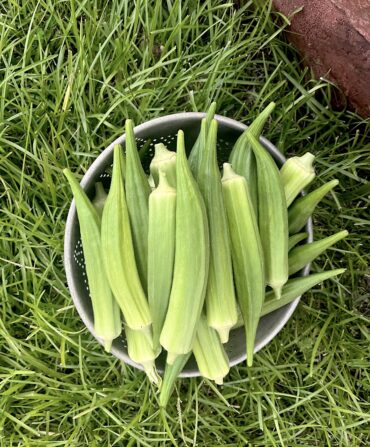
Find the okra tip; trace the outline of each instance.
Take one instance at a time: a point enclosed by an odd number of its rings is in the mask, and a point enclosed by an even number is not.
[[[252,354],[247,353],[247,367],[252,367],[253,365],[253,351]]]
[[[230,327],[223,327],[221,328],[217,328],[216,330],[219,336],[221,343],[223,344],[227,343],[229,339]]]
[[[223,166],[223,173],[222,180],[223,182],[235,177],[235,172],[233,171],[232,166],[230,163],[224,163]]]
[[[166,363],[170,365],[173,365],[175,361],[178,357],[178,354],[173,352],[168,351],[167,356]]]
[[[282,286],[278,286],[280,287],[275,287],[273,288],[276,299],[280,299],[282,294]]]
[[[185,146],[184,137],[184,133],[181,129],[178,131],[177,138],[177,152],[179,156],[180,159],[180,157],[184,157],[186,158]]]
[[[167,148],[163,143],[157,143],[159,144],[155,144],[155,155],[157,158],[163,155],[167,155],[170,151]]]
[[[300,163],[309,171],[313,170],[313,162],[315,158],[315,157],[312,153],[308,152],[303,155],[304,156],[299,157]]]
[[[108,339],[104,340],[104,350],[109,353],[111,352],[112,342],[112,340],[106,340]]]
[[[69,168],[64,168],[62,172],[67,179],[70,184],[77,182],[73,174]]]
[[[148,362],[148,364],[144,364],[143,366],[148,378],[149,378],[150,382],[154,384],[159,388],[161,387],[162,380],[157,371],[154,363],[152,362]]]

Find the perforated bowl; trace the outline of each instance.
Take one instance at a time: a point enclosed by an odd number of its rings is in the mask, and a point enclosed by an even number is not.
[[[86,326],[93,335],[101,343],[94,333],[92,308],[85,268],[78,221],[75,206],[73,201],[69,210],[66,225],[65,234],[64,259],[68,285],[74,303],[81,318]],[[149,143],[149,149],[143,159],[144,168],[148,171],[150,161],[154,151],[154,144],[162,142],[171,150],[176,150],[176,137],[179,129],[184,130],[186,147],[188,153],[199,134],[201,120],[205,115],[201,113],[179,113],[154,119],[134,128],[138,149]],[[102,181],[108,191],[113,158],[113,148],[115,144],[125,144],[124,134],[105,149],[92,164],[81,181],[81,185],[91,199],[95,190],[94,186],[96,182]],[[263,317],[260,321],[256,337],[255,352],[257,352],[273,339],[286,323],[294,311],[299,301],[299,297],[295,301]],[[216,115],[218,123],[218,159],[221,167],[223,162],[227,161],[231,150],[236,140],[247,127],[234,120],[222,116]],[[225,346],[228,355],[232,366],[244,361],[246,357],[246,347],[244,329],[239,328],[231,331],[229,341]],[[139,369],[144,369],[128,357],[125,337],[121,336],[114,341],[112,348],[113,355],[127,363]],[[275,146],[265,138],[261,137],[261,142],[266,149],[273,157],[279,166],[284,163],[285,159]],[[183,377],[191,377],[198,376],[199,372],[195,360],[191,356],[181,375]],[[162,374],[165,364],[165,357],[162,353],[157,360],[158,371]],[[312,241],[312,224],[310,220],[305,228],[309,236],[307,241]],[[300,274],[306,276],[309,272],[309,265]]]

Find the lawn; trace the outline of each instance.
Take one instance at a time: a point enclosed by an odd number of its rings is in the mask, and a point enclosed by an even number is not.
[[[358,447],[370,444],[369,419],[369,283],[370,126],[368,121],[347,110],[332,111],[330,101],[336,89],[324,79],[315,81],[281,33],[288,22],[270,10],[268,2],[240,2],[179,0],[83,0],[3,0],[0,5],[0,447],[170,446],[341,446]],[[233,368],[221,388],[204,379],[180,379],[166,412],[159,412],[156,389],[149,384],[143,373],[126,366],[102,349],[82,324],[69,296],[63,264],[63,235],[71,194],[61,171],[67,166],[81,176],[106,146],[124,132],[124,121],[129,116],[138,124],[157,116],[180,111],[204,111],[214,99],[219,113],[248,124],[271,100],[278,104],[264,133],[287,155],[311,152],[316,155],[317,186],[336,177],[340,182],[334,193],[327,196],[314,217],[315,239],[347,228],[351,235],[313,263],[313,271],[343,267],[348,269],[340,278],[326,282],[305,295],[289,323],[272,342],[255,356],[255,365],[250,370],[244,364]]]

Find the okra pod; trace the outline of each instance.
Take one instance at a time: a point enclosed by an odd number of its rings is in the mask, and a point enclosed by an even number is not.
[[[208,276],[209,254],[209,242],[208,225],[205,206],[198,187],[191,173],[186,156],[183,131],[179,130],[178,134],[177,147],[177,166],[176,170],[177,180],[176,225],[175,260],[173,281],[168,308],[160,339],[161,345],[168,351],[167,362],[171,364],[178,355],[185,354],[191,351],[193,344],[200,315],[203,306]]]
[[[86,194],[69,169],[65,169],[63,172],[69,182],[74,198],[78,217],[87,278],[89,287],[89,291],[92,303],[94,322],[94,328],[96,336],[102,340],[105,350],[109,352],[114,339],[120,335],[121,331],[121,326],[120,313],[112,294],[105,272],[102,257],[102,248],[100,234],[101,220],[98,212],[90,201]]]
[[[155,154],[150,164],[150,171],[152,176],[154,180],[155,186],[158,186],[159,180],[159,170],[162,170],[166,175],[168,183],[174,188],[176,188],[176,152],[169,151],[164,144],[160,143],[155,145]]]
[[[256,332],[264,298],[265,290],[264,256],[256,218],[245,178],[234,173],[230,164],[225,163],[222,181],[223,192],[231,239],[231,253],[234,271],[234,279],[239,306],[240,306],[245,324],[247,348],[247,363],[250,367],[253,362],[253,355]]]
[[[317,205],[323,198],[328,192],[338,185],[339,181],[335,179],[310,192],[306,195],[295,200],[293,204],[289,208],[288,213],[289,229],[289,233],[292,234],[298,233],[304,226],[309,218],[313,213]]]
[[[316,285],[332,277],[342,274],[347,269],[335,269],[337,270],[326,271],[309,275],[304,277],[299,277],[291,279],[283,287],[281,299],[277,300],[271,291],[266,294],[265,301],[262,309],[261,316],[267,315],[272,312],[293,301],[297,298]]]
[[[307,239],[308,235],[307,233],[303,232],[301,233],[294,234],[294,235],[289,237],[288,242],[288,251],[289,251],[293,248],[300,242],[306,239]]]
[[[148,245],[148,297],[149,307],[153,321],[153,342],[155,351],[160,351],[160,346],[159,339],[165,318],[171,290],[172,283],[175,249],[175,229],[176,207],[176,191],[168,182],[165,172],[160,169],[159,176],[159,183],[157,188],[149,195],[149,222]]]
[[[306,265],[310,263],[326,250],[339,241],[344,238],[348,235],[348,231],[346,229],[335,234],[323,239],[307,244],[299,246],[291,250],[289,254],[289,275],[292,275],[302,269]]]
[[[258,219],[258,194],[257,175],[255,155],[254,154],[250,143],[245,134],[251,134],[258,140],[262,132],[263,127],[275,107],[275,103],[271,102],[255,119],[251,124],[238,139],[235,144],[230,155],[229,161],[231,164],[235,173],[243,176],[247,181],[252,202],[255,210],[256,216]]]
[[[200,372],[202,376],[211,380],[220,385],[223,383],[223,378],[228,374],[230,367],[228,358],[216,331],[208,325],[207,318],[203,315],[201,315],[198,325],[197,332],[193,347],[193,352]]]
[[[121,309],[127,324],[133,330],[143,330],[150,334],[151,318],[147,301],[138,274],[134,253],[128,212],[122,175],[122,149],[117,144],[114,148],[114,157],[112,179],[107,199],[104,206],[101,227],[101,235],[102,255],[105,269],[111,289]]]
[[[315,176],[315,172],[313,168],[313,163],[315,156],[308,152],[300,157],[296,156],[287,159],[280,171],[281,177],[283,183],[286,199],[286,204],[288,208],[299,193],[307,186],[311,183]]]
[[[342,274],[347,269],[338,269],[334,270],[316,273],[303,277],[299,277],[288,280],[282,290],[282,295],[280,299],[276,298],[273,291],[269,291],[265,296],[265,300],[263,306],[262,305],[261,317],[266,315],[290,303],[302,295],[316,285],[332,277]],[[234,328],[238,328],[244,325],[244,322],[240,311],[238,315],[238,321]]]
[[[189,165],[192,172],[194,176],[197,176],[197,171],[201,162],[203,156],[205,144],[208,132],[209,127],[211,122],[214,118],[216,107],[216,102],[213,102],[210,106],[206,114],[206,116],[202,121],[201,129],[196,141],[194,144],[189,156]]]
[[[288,279],[288,220],[286,200],[283,186],[279,171],[276,164],[270,155],[254,137],[253,135],[247,134],[257,161],[258,193],[258,200],[259,210],[258,215],[259,229],[262,242],[265,264],[266,281],[268,285],[272,287],[278,299],[282,288]]]
[[[125,144],[126,150],[126,169],[125,182],[127,206],[129,214],[135,257],[142,286],[145,293],[147,290],[147,274],[148,252],[148,222],[149,216],[148,201],[151,190],[147,177],[142,167],[133,130],[133,124],[131,120],[126,120],[126,140]]]
[[[221,179],[217,161],[216,147],[217,139],[217,121],[212,119],[208,134],[207,143],[199,164],[197,181],[205,203],[208,218],[210,241],[210,260],[208,281],[205,301],[206,305],[206,312],[208,324],[218,332],[222,343],[227,343],[229,336],[229,331],[235,324],[237,320],[235,292],[234,287],[230,246],[230,239],[227,219],[222,189]]]

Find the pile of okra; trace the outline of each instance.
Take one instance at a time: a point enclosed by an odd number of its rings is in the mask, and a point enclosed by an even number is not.
[[[317,205],[339,182],[334,179],[302,196],[301,192],[316,178],[313,166],[314,156],[310,153],[289,158],[280,169],[259,140],[264,125],[276,104],[270,103],[240,136],[221,172],[217,160],[217,140],[218,124],[214,116],[216,106],[213,102],[201,124],[200,133],[187,158],[183,131],[178,131],[176,152],[168,150],[163,144],[156,144],[149,177],[143,169],[136,144],[132,120],[126,120],[125,147],[114,146],[112,176],[109,191],[97,182],[95,198],[91,201],[68,168],[64,171],[73,192],[78,218],[94,318],[95,333],[109,352],[113,341],[124,331],[129,357],[144,368],[148,377],[160,390],[159,404],[166,405],[177,377],[193,353],[201,375],[221,385],[229,370],[229,360],[224,347],[234,329],[245,330],[247,366],[252,366],[257,329],[261,317],[289,303],[317,284],[342,273],[344,269],[319,272],[304,277],[296,275],[325,250],[346,236],[348,231],[341,231],[324,239],[309,243],[304,228]],[[166,367],[162,379],[157,373],[155,361],[162,350],[166,350]]]

